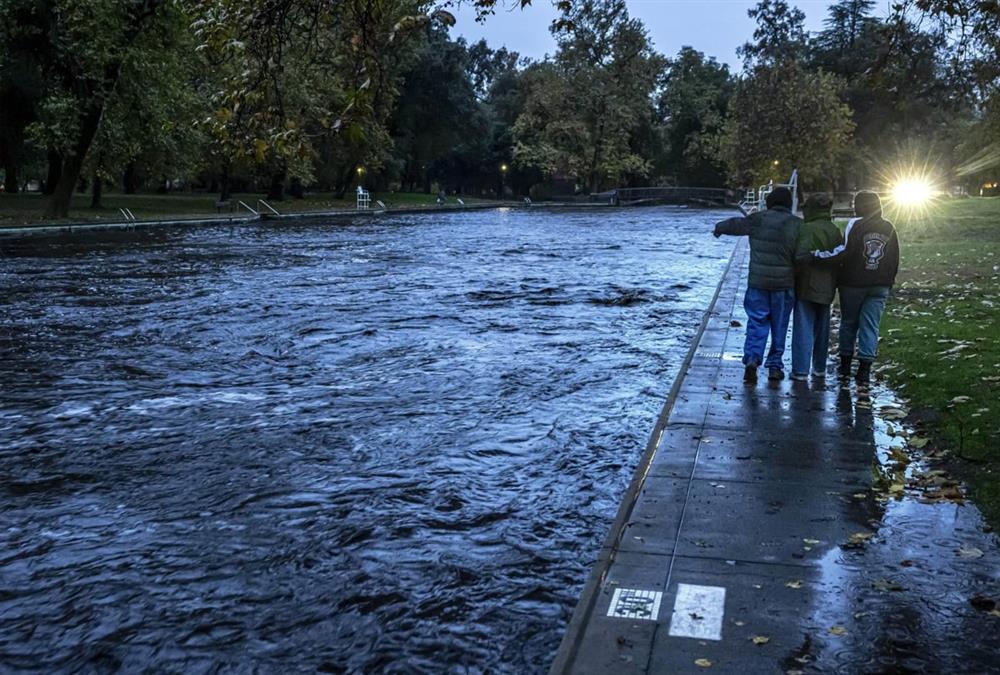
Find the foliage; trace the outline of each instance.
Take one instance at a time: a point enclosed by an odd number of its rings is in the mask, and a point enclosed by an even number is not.
[[[548,175],[559,173],[575,176],[595,193],[602,185],[615,184],[649,175],[653,164],[631,144],[633,136],[652,115],[651,95],[666,62],[654,50],[640,21],[629,17],[624,0],[586,0],[575,5],[570,15],[571,27],[564,30],[554,29],[559,49],[554,60],[529,68],[525,75],[526,99],[524,108],[515,125],[515,161],[521,166],[538,168]]]
[[[755,185],[771,179],[786,179],[792,168],[797,168],[807,181],[822,189],[830,189],[823,182],[836,174],[838,161],[845,150],[853,127],[850,108],[838,98],[843,83],[835,76],[821,71],[810,72],[794,62],[780,66],[758,68],[752,76],[740,82],[729,104],[729,118],[721,145],[721,151],[729,168],[732,180],[741,185]]]
[[[804,26],[805,15],[799,8],[790,6],[785,0],[760,0],[756,6],[748,10],[748,16],[756,21],[757,25],[753,34],[753,41],[746,43],[737,50],[744,62],[744,69],[749,72],[758,67],[772,67],[792,61],[802,60],[808,50],[808,38]]]
[[[727,66],[689,47],[684,47],[669,64],[657,102],[657,112],[667,143],[662,162],[662,171],[671,173],[672,182],[683,185],[710,186],[725,186],[725,167],[721,161],[718,145],[726,118],[728,102],[735,85]]]
[[[810,37],[801,11],[787,0],[761,0],[749,12],[757,27],[740,51],[745,67],[736,79],[716,61],[688,47],[669,60],[654,51],[642,23],[629,15],[624,0],[582,0],[556,3],[561,15],[552,27],[559,51],[542,62],[530,63],[506,49],[454,40],[447,31],[454,17],[425,0],[3,0],[0,6],[0,158],[8,192],[30,179],[41,180],[53,195],[50,213],[64,215],[72,192],[83,182],[132,190],[178,180],[227,195],[231,189],[265,189],[278,198],[284,191],[333,190],[342,195],[359,179],[371,187],[494,193],[503,185],[519,194],[545,194],[552,177],[590,190],[654,182],[709,186],[786,177],[794,164],[809,182],[846,190],[877,185],[888,167],[933,162],[942,177],[968,186],[996,179],[1000,160],[1000,11],[996,2],[977,0],[900,0],[887,17],[873,16],[873,0],[838,0],[830,5],[822,30]],[[472,0],[481,19],[493,12],[495,0]]]
[[[403,77],[404,85],[392,118],[392,135],[402,167],[401,178],[406,189],[421,185],[429,193],[432,180],[437,179],[459,185],[466,176],[474,176],[478,168],[478,160],[486,151],[488,121],[476,95],[474,80],[467,76],[471,67],[469,51],[463,41],[449,41],[446,31],[436,29],[428,32],[415,60]],[[480,70],[480,75],[486,82],[487,75]]]

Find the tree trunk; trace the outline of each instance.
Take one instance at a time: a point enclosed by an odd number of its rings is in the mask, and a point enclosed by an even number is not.
[[[18,167],[12,158],[5,154],[4,161],[5,176],[4,187],[5,193],[12,194],[19,192]]]
[[[137,187],[137,179],[135,163],[133,162],[129,162],[125,169],[122,180],[124,193],[130,195],[135,194]]]
[[[60,179],[62,173],[63,163],[62,157],[56,152],[50,149],[47,153],[48,168],[45,183],[43,190],[43,195],[52,195]]]
[[[283,168],[272,173],[271,177],[269,190],[267,194],[267,199],[271,201],[282,201],[284,198],[284,185],[286,174],[286,172]]]
[[[340,200],[344,199],[348,189],[351,176],[355,175],[356,168],[354,164],[351,164],[342,172],[338,178],[337,185],[337,191],[336,198]]]
[[[93,104],[86,110],[82,116],[76,142],[72,153],[62,158],[62,171],[51,195],[46,211],[46,216],[54,218],[67,218],[74,189],[79,179],[85,158],[98,129],[103,110],[103,101]]]
[[[219,201],[226,201],[230,200],[231,194],[231,186],[228,165],[223,170],[220,182],[220,197]]]
[[[304,188],[300,178],[294,177],[293,176],[289,190],[289,194],[293,197],[297,199],[304,199]]]
[[[92,177],[92,187],[90,208],[94,209],[98,209],[102,207],[103,181],[100,175],[95,171]]]

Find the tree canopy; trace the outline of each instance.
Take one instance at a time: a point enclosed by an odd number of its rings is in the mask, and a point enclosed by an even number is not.
[[[276,200],[310,190],[345,192],[359,182],[377,190],[443,190],[468,194],[548,194],[556,183],[588,193],[625,185],[671,184],[736,187],[784,177],[797,166],[808,186],[872,187],[887,163],[933,157],[944,178],[969,185],[996,176],[1000,153],[1000,13],[996,3],[977,0],[912,0],[894,5],[888,16],[875,16],[873,0],[840,0],[829,6],[820,32],[806,32],[803,11],[787,0],[762,0],[748,12],[757,25],[739,52],[743,62],[739,73],[689,46],[668,57],[657,53],[642,22],[630,15],[624,0],[566,0],[552,29],[557,50],[537,62],[483,41],[470,45],[451,34],[452,15],[424,0],[4,0],[0,5],[0,161],[7,193],[38,184],[49,196],[49,215],[64,216],[73,192],[88,189],[96,206],[104,190],[201,189],[227,197],[231,189],[260,190]],[[495,0],[474,0],[473,7],[488,22]]]

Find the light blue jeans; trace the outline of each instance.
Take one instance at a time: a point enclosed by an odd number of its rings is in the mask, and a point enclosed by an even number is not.
[[[745,341],[743,364],[758,366],[763,363],[768,368],[782,369],[788,325],[794,302],[794,293],[793,289],[781,290],[767,290],[748,287],[744,300],[744,306],[748,319]],[[771,343],[765,363],[763,354],[770,334]]]
[[[839,334],[839,351],[842,357],[854,355],[856,341],[859,360],[874,361],[877,351],[880,323],[891,288],[887,286],[857,287],[842,286],[838,288],[842,315]]]
[[[792,338],[792,374],[807,375],[811,366],[814,372],[825,372],[829,348],[830,324],[831,309],[829,305],[802,300],[797,300],[794,307]]]

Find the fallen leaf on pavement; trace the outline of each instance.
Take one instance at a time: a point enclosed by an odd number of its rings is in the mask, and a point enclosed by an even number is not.
[[[868,532],[858,532],[850,535],[849,540],[845,545],[847,547],[859,547],[861,546],[874,536],[874,533]]]
[[[770,638],[765,636],[752,636],[752,642],[756,645],[762,645],[767,644],[770,640]]]
[[[713,665],[712,661],[704,658],[700,658],[694,661],[695,665],[705,668],[711,667]]]
[[[838,636],[846,634],[847,631],[846,628],[839,626],[835,626],[829,629],[830,634]]]
[[[790,581],[785,584],[786,587],[794,589],[798,589],[802,587],[803,583],[801,580],[793,580],[795,581]]]

